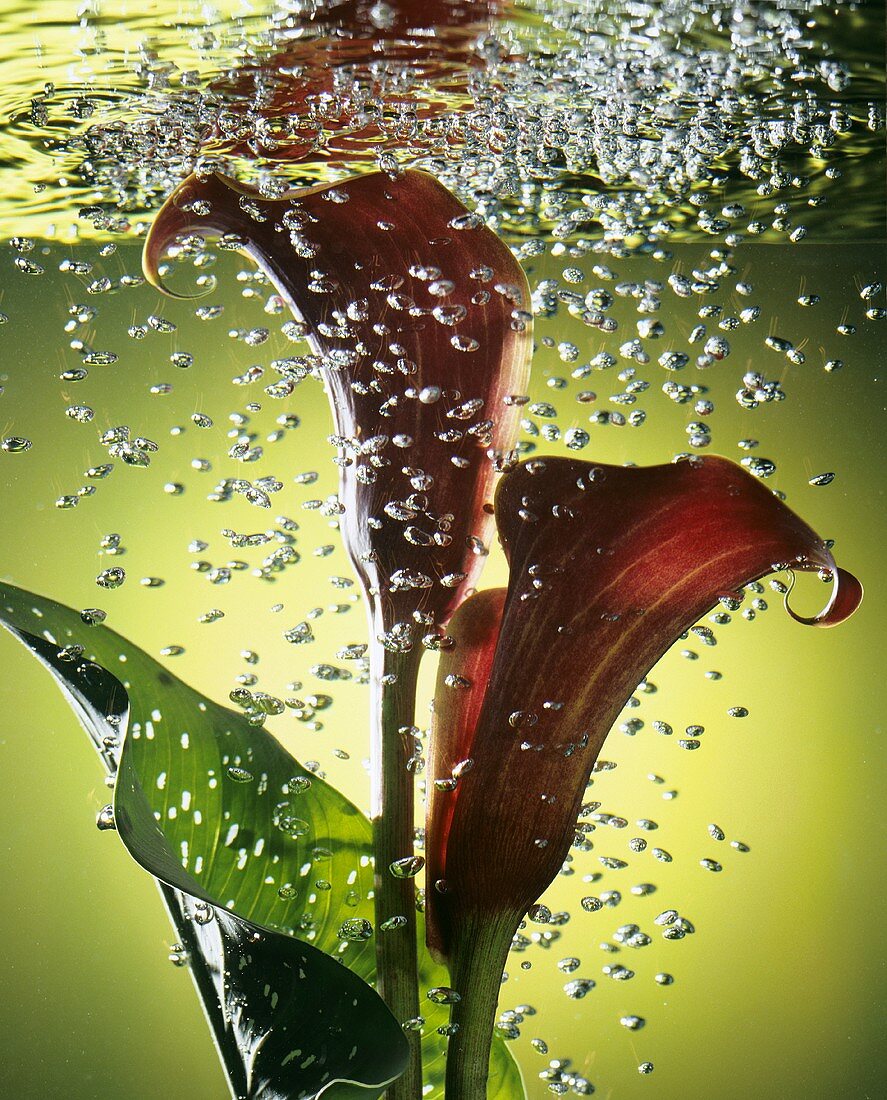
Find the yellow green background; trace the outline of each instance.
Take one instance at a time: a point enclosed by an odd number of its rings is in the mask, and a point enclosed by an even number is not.
[[[573,915],[557,943],[512,957],[501,1006],[534,1005],[515,1044],[531,1100],[550,1095],[536,1076],[548,1061],[529,1045],[537,1035],[613,1100],[874,1100],[887,1092],[883,1039],[887,966],[881,927],[885,872],[884,627],[884,323],[866,320],[858,288],[883,274],[884,230],[857,215],[884,197],[883,159],[869,155],[826,189],[830,204],[813,214],[818,230],[798,247],[753,243],[736,252],[740,274],[755,285],[752,298],[717,295],[727,314],[758,302],[762,319],[729,335],[732,356],[704,373],[689,366],[676,380],[708,385],[716,404],[711,451],[739,459],[738,439],[754,436],[779,469],[769,483],[824,536],[836,539],[835,556],[867,584],[866,602],[853,620],[830,632],[792,624],[768,589],[768,612],[717,630],[718,648],[680,642],[650,676],[660,689],[629,714],[647,723],[634,739],[614,731],[603,754],[620,766],[597,776],[590,796],[633,824],[622,831],[599,827],[593,853],[575,856],[576,875],[557,881],[546,902]],[[112,626],[155,654],[172,643],[186,648],[168,667],[214,698],[225,699],[239,672],[257,672],[261,689],[284,695],[291,680],[325,691],[307,670],[365,634],[362,608],[315,620],[316,645],[297,650],[280,637],[311,609],[350,600],[328,578],[349,575],[342,553],[316,558],[314,548],[338,541],[325,518],[301,505],[335,491],[329,416],[320,384],[308,380],[286,403],[265,399],[260,383],[239,389],[231,378],[295,350],[262,307],[269,291],[235,280],[245,263],[229,257],[217,267],[222,318],[200,323],[191,305],[166,301],[145,287],[90,297],[88,278],[138,272],[138,249],[131,243],[101,259],[98,242],[76,242],[56,215],[70,188],[56,184],[35,195],[48,170],[25,123],[8,121],[48,79],[64,89],[95,77],[99,100],[136,86],[128,66],[149,33],[160,52],[201,68],[187,42],[204,17],[197,4],[97,4],[90,26],[76,27],[68,1],[0,2],[4,43],[0,65],[1,237],[31,233],[45,276],[21,275],[6,243],[0,254],[0,436],[24,435],[34,442],[27,454],[0,454],[0,577],[78,607],[104,606]],[[0,652],[0,1097],[16,1100],[156,1100],[217,1100],[226,1090],[187,972],[166,962],[173,934],[154,886],[110,834],[95,831],[95,813],[109,798],[97,760],[49,677],[5,634]],[[314,759],[361,807],[366,807],[365,687],[343,682],[316,732],[286,714],[268,724],[302,761]],[[684,449],[693,405],[675,406],[658,391],[667,376],[655,362],[637,372],[652,384],[637,404],[649,414],[642,429],[593,426],[585,456],[601,462],[662,462]],[[232,551],[219,530],[264,531],[280,513],[298,520],[302,561],[271,585],[238,571],[229,586],[215,587],[189,566],[196,559],[258,563],[268,550]],[[562,429],[581,424],[621,389],[613,370],[554,391],[546,383],[571,369],[541,346],[534,364],[533,396],[556,404]],[[85,484],[82,471],[107,459],[98,431],[121,423],[161,444],[149,470],[117,467],[76,510],[59,511],[53,501]],[[303,423],[248,468],[227,459],[229,414],[261,401],[250,426],[265,438],[282,412],[297,412]],[[274,473],[286,483],[269,516],[239,500],[222,506],[205,500],[221,477]],[[99,309],[97,320],[74,335],[121,358],[76,384],[58,378],[81,361],[63,328],[76,301]],[[621,331],[608,341],[564,316],[537,324],[537,338],[575,339],[584,359],[618,346],[637,317],[630,303],[618,302]],[[733,398],[748,368],[783,380],[787,401],[744,412]],[[697,322],[697,305],[666,293],[660,318],[678,346]],[[654,719],[706,725],[701,751],[688,754],[649,727]],[[841,50],[860,49],[884,33],[877,3],[851,19]],[[658,820],[660,831],[644,836],[675,856],[668,866],[627,851],[638,817]],[[648,948],[606,956],[598,945],[632,920],[655,936]],[[693,921],[698,933],[676,944],[662,941],[651,918],[671,906]],[[155,312],[177,322],[178,332],[132,341],[125,330]],[[636,260],[613,263],[622,279],[666,278],[672,266]],[[589,915],[577,899],[609,888],[624,892],[621,906]],[[768,332],[789,338],[807,354],[801,367],[763,346]],[[110,594],[94,586],[99,569],[118,564],[127,569],[127,584]],[[583,885],[601,854],[629,859],[630,867]],[[253,349],[226,333],[260,324],[273,330],[268,343]],[[752,848],[742,855],[707,837],[710,821]],[[598,980],[582,1001],[568,1000],[561,986],[578,975]],[[680,246],[675,257],[685,273],[706,258],[707,248]],[[58,273],[58,264],[70,256],[96,264],[90,277]],[[610,982],[600,968],[617,960],[638,972],[629,983]],[[75,401],[95,408],[93,424],[78,425],[63,414]],[[806,577],[797,598],[809,610],[825,590]],[[99,541],[120,532],[125,556],[99,556]],[[645,1029],[628,1033],[617,1021],[628,1012],[646,1017]],[[554,277],[573,259],[567,255],[529,273]],[[556,961],[575,954],[583,963],[575,975],[561,975]],[[652,897],[633,898],[629,886],[648,880],[659,887]],[[197,616],[218,605],[227,613],[219,623],[198,625]],[[176,349],[196,355],[188,372],[169,364]],[[502,583],[503,563],[494,556],[483,583]],[[838,474],[831,486],[812,488],[807,479],[828,470]],[[198,410],[214,418],[213,429],[197,429],[188,418]],[[803,310],[795,299],[803,292],[822,295],[820,305]],[[773,199],[749,207],[748,219],[771,215]],[[596,405],[575,404],[580,387],[597,391]],[[215,6],[222,18],[247,10],[228,0]],[[722,860],[720,876],[698,866],[703,856]],[[292,480],[309,469],[322,475],[313,487]],[[148,394],[158,381],[175,384],[170,397]],[[139,586],[146,574],[166,578],[162,589]],[[667,989],[652,981],[659,969],[676,975]],[[162,491],[171,480],[186,484],[179,498]],[[741,722],[725,716],[737,704],[751,711]],[[834,331],[844,320],[859,327],[849,338]],[[211,543],[205,553],[188,553],[195,537]],[[243,662],[243,648],[261,653],[257,667]],[[196,457],[212,461],[211,473],[191,469]],[[838,373],[822,370],[833,357],[847,362]],[[656,1065],[649,1078],[636,1071],[647,1059]],[[96,35],[109,47],[97,60]]]
[[[738,458],[737,439],[754,435],[779,468],[771,483],[824,536],[836,538],[836,558],[867,582],[867,600],[854,620],[830,632],[792,624],[770,591],[768,612],[717,630],[718,648],[680,642],[650,676],[660,689],[631,713],[647,723],[634,739],[614,731],[603,753],[620,767],[597,777],[590,795],[633,824],[623,831],[598,827],[593,854],[575,856],[576,876],[556,882],[548,903],[573,913],[558,944],[512,957],[501,1006],[534,1005],[515,1046],[533,1099],[549,1094],[535,1076],[547,1061],[528,1044],[537,1035],[596,1084],[598,1095],[617,1098],[876,1097],[883,1091],[884,949],[879,931],[884,867],[883,592],[879,572],[883,533],[882,324],[865,320],[856,288],[876,272],[879,246],[749,247],[742,261],[765,313],[757,324],[732,335],[731,358],[705,372],[684,372],[711,387],[713,450]],[[0,456],[2,577],[76,606],[104,606],[114,627],[155,654],[171,643],[187,647],[168,666],[209,694],[224,699],[239,671],[256,671],[262,689],[280,693],[293,678],[324,691],[307,668],[364,635],[362,609],[317,619],[312,653],[286,645],[280,635],[312,609],[348,599],[328,578],[349,573],[341,553],[318,559],[312,549],[337,540],[326,519],[300,505],[335,490],[328,414],[320,384],[307,380],[286,403],[231,384],[231,377],[291,349],[257,299],[242,298],[241,261],[226,259],[213,301],[226,305],[224,316],[210,323],[195,320],[192,304],[166,301],[145,288],[90,298],[80,278],[55,271],[70,249],[56,244],[35,249],[48,275],[28,278],[11,269],[12,251],[3,248],[2,433],[31,437],[31,452]],[[165,961],[172,934],[153,886],[110,834],[96,833],[93,816],[109,796],[92,751],[47,675],[9,637],[3,637],[0,754],[3,880],[2,1094],[11,1097],[222,1097],[225,1088],[186,972]],[[364,687],[345,682],[315,733],[285,714],[270,725],[301,760],[314,759],[365,808]],[[244,470],[226,457],[228,416],[251,400],[263,403],[250,424],[264,437],[282,412],[297,411],[303,422],[247,473],[276,473],[285,483],[269,515],[242,502],[221,505],[205,500],[218,479]],[[655,363],[638,373],[654,383],[639,403],[650,415],[642,429],[592,426],[588,455],[605,462],[663,462],[682,449],[692,406],[674,406],[657,391],[665,374]],[[302,561],[273,585],[238,572],[229,586],[215,587],[189,566],[194,558],[258,562],[264,551],[230,551],[218,530],[263,531],[278,513],[296,518]],[[161,444],[149,470],[117,467],[75,511],[57,510],[53,501],[83,484],[82,471],[104,460],[98,430],[121,423]],[[76,384],[59,382],[60,371],[79,362],[62,329],[72,300],[98,306],[99,316],[82,337],[121,358]],[[749,413],[732,399],[742,373],[752,364],[782,379],[788,400]],[[562,428],[583,422],[588,410],[545,382],[568,369],[543,347],[535,360],[534,395],[557,404]],[[610,957],[597,945],[630,920],[655,933],[651,947]],[[702,750],[691,754],[650,730],[653,719],[706,725]],[[567,999],[556,961],[574,954],[599,985],[582,1002]],[[646,838],[674,854],[668,867],[626,848],[638,817],[653,817],[661,828]],[[672,905],[693,921],[698,933],[678,943],[663,942],[651,918]],[[132,342],[125,327],[155,312],[177,322],[178,332]],[[767,330],[806,344],[807,363],[796,368],[762,345]],[[591,356],[601,341],[564,318],[540,323],[536,334],[577,339]],[[668,296],[661,319],[684,335],[695,321],[691,305]],[[623,890],[622,906],[589,915],[577,899],[606,888]],[[631,866],[590,887],[580,876],[599,869],[597,855],[627,857]],[[128,245],[100,263],[110,275],[137,271],[138,251]],[[226,332],[265,323],[276,334],[258,349],[233,340]],[[99,570],[115,563],[127,568],[128,582],[110,594],[93,583]],[[580,384],[597,390],[599,408],[619,387],[611,370]],[[709,821],[752,847],[743,855],[708,839]],[[664,274],[662,265],[636,260],[619,267],[626,279]],[[72,423],[62,410],[74,400],[97,409],[91,425]],[[616,960],[638,971],[632,982],[612,983],[599,969]],[[125,557],[100,557],[99,540],[109,532],[121,533]],[[810,609],[825,590],[807,577],[797,599]],[[195,366],[182,372],[167,360],[175,349],[195,353]],[[631,1034],[617,1023],[627,1011],[646,1017],[646,1028]],[[641,880],[658,884],[653,897],[632,898],[628,888]],[[197,616],[215,605],[227,611],[223,621],[199,626]],[[795,304],[802,285],[823,301],[807,311]],[[838,474],[831,486],[812,488],[807,479],[828,469]],[[298,486],[292,478],[307,469],[322,474],[317,486]],[[860,326],[855,337],[838,337],[833,328],[845,318]],[[201,431],[188,418],[197,410],[214,418],[214,428]],[[171,396],[151,396],[147,388],[162,380],[175,384]],[[824,355],[847,361],[841,372],[823,372]],[[722,860],[720,876],[698,866],[705,856]],[[502,580],[502,563],[492,559],[484,582]],[[167,579],[159,590],[139,587],[145,574]],[[658,969],[676,975],[671,988],[652,982]],[[180,498],[162,492],[168,480],[187,485]],[[211,473],[191,470],[194,456],[212,460]],[[97,245],[82,244],[75,255],[97,261]],[[686,271],[704,253],[687,249],[680,259]],[[244,647],[261,653],[255,668],[239,658]],[[735,704],[751,711],[742,722],[725,716]],[[206,538],[209,550],[189,555],[192,538]],[[645,1059],[656,1065],[650,1078],[636,1072]],[[702,675],[710,667],[724,672],[717,684]]]

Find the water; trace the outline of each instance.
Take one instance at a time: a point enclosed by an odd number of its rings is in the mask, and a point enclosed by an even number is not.
[[[338,531],[337,474],[324,395],[310,376],[281,391],[273,362],[309,352],[273,286],[245,259],[211,244],[187,250],[173,278],[209,291],[198,303],[164,300],[141,280],[139,249],[154,210],[190,169],[216,167],[264,189],[332,181],[377,167],[429,169],[515,249],[533,289],[536,349],[530,393],[518,396],[524,454],[572,454],[606,463],[670,461],[677,453],[725,453],[782,493],[869,585],[868,606],[839,632],[805,631],[786,620],[769,583],[722,603],[649,674],[606,743],[571,864],[520,933],[500,1002],[500,1025],[522,1066],[530,1098],[596,1089],[617,1096],[859,1095],[881,1092],[879,946],[871,939],[848,974],[847,930],[873,926],[879,912],[877,833],[882,802],[876,526],[885,484],[878,379],[884,365],[884,240],[883,21],[877,4],[576,3],[372,5],[171,5],[148,12],[46,1],[33,10],[5,4],[6,58],[0,65],[3,392],[0,396],[3,576],[113,624],[190,682],[278,733],[306,766],[366,806],[366,630]],[[94,830],[108,796],[40,673],[8,644],[3,703],[5,837],[16,884],[8,918],[4,1058],[10,1095],[224,1095],[224,1086],[190,987],[162,964],[173,935],[147,885]],[[501,583],[504,567],[494,548],[483,583]],[[812,609],[820,595],[813,580],[798,598]],[[346,914],[350,937],[368,932]]]

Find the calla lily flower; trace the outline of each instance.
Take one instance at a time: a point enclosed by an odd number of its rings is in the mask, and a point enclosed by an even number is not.
[[[417,611],[443,623],[476,580],[492,521],[482,507],[491,494],[497,463],[516,440],[519,409],[509,396],[525,392],[529,374],[531,319],[526,278],[509,249],[436,180],[424,173],[409,170],[396,180],[378,172],[270,199],[219,175],[189,177],[168,199],[154,221],[145,246],[144,271],[156,286],[163,252],[182,235],[207,232],[222,233],[257,262],[303,325],[316,359],[294,357],[275,363],[283,378],[273,392],[282,397],[313,368],[319,368],[327,387],[338,440],[345,454],[341,469],[344,541],[372,610],[374,633],[389,632]]]
[[[650,468],[607,467],[555,457],[521,463],[500,481],[494,511],[510,571],[509,588],[478,593],[461,606],[448,629],[456,644],[442,656],[435,702],[427,832],[429,884],[428,933],[431,949],[451,964],[453,986],[464,995],[454,1017],[463,1026],[450,1048],[452,1083],[463,1097],[481,1096],[487,1057],[476,1046],[484,1033],[488,1043],[505,956],[520,919],[553,880],[568,853],[587,781],[607,733],[633,691],[669,646],[723,596],[770,572],[783,568],[827,571],[834,580],[828,605],[818,616],[800,621],[828,627],[851,615],[863,596],[859,581],[836,565],[823,540],[760,482],[726,459],[708,456]]]
[[[434,178],[412,170],[393,178],[380,172],[270,198],[218,175],[191,176],[174,191],[157,215],[146,242],[143,268],[157,286],[163,252],[185,234],[223,233],[225,244],[246,251],[261,267],[302,325],[313,354],[275,362],[283,379],[268,391],[284,398],[308,372],[320,373],[328,391],[340,454],[340,498],[342,539],[362,586],[370,621],[372,815],[374,832],[376,922],[378,929],[397,928],[377,936],[377,987],[399,1021],[418,1016],[414,885],[396,870],[413,854],[413,783],[415,690],[421,651],[443,644],[438,631],[474,584],[484,558],[492,520],[484,506],[516,439],[520,395],[526,390],[532,345],[527,279],[509,249]],[[390,1089],[392,1100],[421,1093],[418,1043],[414,1043],[410,1071]]]

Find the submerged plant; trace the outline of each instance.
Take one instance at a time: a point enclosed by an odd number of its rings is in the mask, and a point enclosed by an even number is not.
[[[240,1099],[514,1100],[525,1094],[516,1063],[493,1023],[508,951],[522,948],[521,921],[552,918],[539,899],[593,827],[585,792],[610,726],[659,657],[690,630],[716,604],[738,608],[743,588],[773,570],[814,570],[833,587],[827,608],[805,622],[829,627],[855,611],[863,591],[810,528],[765,487],[777,465],[743,438],[743,469],[721,458],[687,458],[662,467],[605,466],[546,456],[541,441],[592,454],[598,428],[634,430],[649,416],[639,403],[659,365],[666,409],[687,411],[686,447],[707,450],[722,360],[741,361],[740,416],[782,401],[813,358],[814,325],[783,335],[774,312],[760,362],[740,347],[763,313],[735,251],[746,236],[793,247],[813,230],[865,226],[880,193],[860,169],[841,177],[840,158],[877,163],[884,111],[871,90],[871,51],[846,48],[868,24],[863,5],[738,3],[725,11],[655,2],[507,4],[502,0],[300,0],[230,17],[207,11],[134,12],[118,40],[105,13],[86,4],[72,27],[36,15],[9,56],[28,53],[39,24],[41,88],[9,86],[9,189],[28,193],[11,231],[14,270],[31,281],[47,274],[53,248],[66,248],[65,201],[110,257],[116,246],[105,240],[166,197],[145,242],[144,271],[151,286],[179,297],[181,268],[199,268],[198,289],[213,285],[206,239],[250,256],[274,290],[266,314],[292,313],[282,332],[309,345],[239,377],[286,403],[309,376],[323,384],[330,401],[340,491],[311,505],[339,531],[363,597],[368,636],[339,654],[369,676],[370,815],[366,815],[264,729],[266,717],[310,708],[265,693],[246,674],[221,707],[103,624],[104,610],[73,610],[0,581],[0,620],[51,673],[95,744],[115,795],[97,818],[157,880],[179,941],[169,954],[192,973],[233,1093]],[[143,280],[116,270],[65,254],[67,342],[78,363],[62,372],[66,424],[90,425],[97,412],[68,387],[99,387],[120,355],[91,346],[96,296],[130,292]],[[227,458],[237,472],[211,497],[270,509],[282,479],[249,476],[262,450],[242,413]],[[534,316],[552,325],[539,341],[567,370],[540,362],[547,386],[577,399],[570,416],[528,396]],[[281,542],[255,573],[269,581],[296,560],[294,521],[279,517],[280,531],[226,537],[236,547]],[[144,471],[159,445],[121,425],[99,433],[108,458]],[[439,664],[430,744],[416,715],[417,677],[428,652]],[[882,279],[853,256],[866,321],[884,320]],[[510,569],[507,588],[475,591],[495,530]],[[83,504],[115,466],[103,460],[57,508]],[[127,330],[134,341],[176,328],[154,313]],[[52,58],[53,34],[76,32],[75,57]],[[427,771],[426,829],[417,829],[414,793]],[[3,455],[25,455],[33,442],[17,433],[0,440]],[[808,312],[822,301],[801,276],[796,305]],[[584,387],[617,375],[621,389],[606,400]],[[315,640],[307,620],[283,635],[295,647]],[[61,219],[39,246],[26,221]],[[96,579],[103,592],[124,583],[116,563]],[[865,322],[846,312],[834,332],[843,340]],[[195,357],[176,348],[168,362],[187,369]],[[196,309],[201,322],[222,315],[217,304]],[[828,376],[845,364],[822,349]],[[707,247],[691,257],[677,250],[687,240]],[[27,149],[53,162],[33,171]]]
[[[857,580],[837,566],[823,541],[760,482],[726,459],[710,457],[645,468],[610,467],[555,457],[524,462],[503,477],[496,492],[496,521],[509,566],[509,587],[477,593],[458,610],[448,630],[455,644],[442,655],[435,698],[428,818],[429,945],[450,967],[453,988],[458,992],[447,1070],[448,1096],[484,1097],[491,1033],[504,963],[520,920],[557,875],[572,843],[588,780],[605,738],[630,695],[672,643],[718,602],[769,572],[782,569],[825,570],[833,582],[830,603],[819,616],[800,620],[822,626],[835,625],[854,612],[863,594]]]
[[[623,705],[660,655],[720,599],[774,569],[818,569],[833,580],[832,599],[815,623],[829,626],[850,615],[862,598],[859,582],[836,566],[824,542],[760,482],[724,458],[692,458],[656,468],[613,467],[545,456],[518,464],[513,448],[529,378],[531,318],[526,277],[509,249],[439,183],[424,173],[372,173],[328,186],[268,195],[213,173],[189,177],[169,196],[146,239],[146,276],[161,288],[175,264],[203,248],[205,232],[253,257],[289,307],[311,354],[276,360],[272,396],[286,398],[308,374],[321,378],[330,398],[341,491],[327,502],[362,588],[368,619],[370,680],[371,820],[292,758],[260,727],[274,700],[252,701],[240,715],[205,700],[95,618],[3,585],[0,618],[52,672],[86,726],[116,784],[104,821],[159,881],[209,1016],[233,1091],[239,1097],[378,1096],[411,1100],[444,1083],[450,1100],[517,1097],[522,1091],[516,1066],[491,1032],[505,959],[520,922],[560,870],[573,839],[586,785],[605,737]],[[426,836],[428,952],[418,938],[413,784],[423,762],[415,712],[419,660],[428,651],[441,653],[432,732]],[[510,571],[508,588],[473,593],[490,542],[493,513]],[[259,508],[271,506],[262,484],[239,479],[233,487]],[[420,1010],[420,983],[434,1007]],[[435,1010],[440,1025],[419,1034]],[[125,657],[125,680],[111,673]]]
[[[376,924],[397,926],[376,940],[378,988],[400,1021],[419,1016],[413,877],[399,872],[413,857],[416,680],[422,651],[443,645],[440,629],[475,582],[487,551],[492,519],[484,509],[495,476],[516,440],[519,401],[529,381],[531,319],[526,278],[508,248],[441,185],[424,173],[406,172],[394,178],[375,172],[343,183],[269,198],[214,175],[189,178],[170,196],[153,225],[145,247],[145,272],[159,283],[160,257],[176,240],[203,230],[221,233],[257,260],[302,325],[314,355],[277,363],[287,390],[311,372],[320,374],[327,389],[341,455],[339,501],[343,542],[362,586],[369,618],[372,805]],[[417,1095],[422,1079],[418,1042],[414,1042],[411,1071],[392,1094]]]
[[[448,1098],[516,1097],[523,1091],[515,1067],[491,1033],[504,962],[518,924],[561,867],[573,838],[586,784],[607,732],[628,696],[666,648],[719,599],[732,599],[743,585],[775,569],[819,569],[834,582],[828,607],[810,623],[832,625],[852,614],[862,597],[857,580],[836,566],[822,539],[756,480],[723,458],[694,459],[652,468],[610,467],[548,457],[523,463],[504,473],[496,494],[496,519],[510,569],[509,587],[476,593],[461,605],[448,626],[435,701],[427,830],[429,947],[450,970],[449,984],[418,951],[405,975],[415,983],[418,967],[432,1002],[453,1016],[422,1042],[427,1083],[445,1080]],[[93,617],[3,584],[0,588],[0,619],[50,670],[85,726],[115,782],[114,804],[99,815],[101,828],[116,828],[131,854],[156,877],[181,940],[175,951],[193,970],[235,1097],[391,1096],[409,1080],[410,1049],[401,1026],[367,983],[392,959],[381,953],[375,966],[369,944],[404,930],[404,921],[371,922],[366,911],[373,880],[370,824],[345,798],[296,762],[257,724],[202,697]],[[410,855],[385,870],[411,886],[422,862]],[[107,670],[125,667],[123,681]]]
[[[49,670],[88,734],[114,784],[113,804],[99,812],[99,827],[116,830],[132,856],[156,878],[179,939],[170,958],[190,968],[233,1094],[237,1099],[378,1096],[404,1070],[409,1052],[398,1023],[366,981],[373,973],[372,950],[358,931],[370,926],[366,897],[371,887],[369,822],[340,793],[299,764],[268,732],[184,684],[137,646],[72,609],[0,581],[0,621]]]

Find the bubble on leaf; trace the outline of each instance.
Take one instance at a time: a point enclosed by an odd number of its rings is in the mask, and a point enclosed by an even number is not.
[[[341,939],[350,942],[363,942],[369,940],[373,934],[373,928],[371,923],[367,920],[363,918],[349,918],[342,923],[338,930],[338,934]]]

